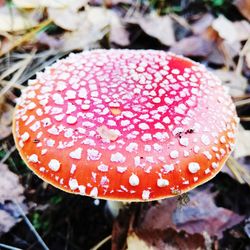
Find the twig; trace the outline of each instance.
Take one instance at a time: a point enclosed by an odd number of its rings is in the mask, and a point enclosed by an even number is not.
[[[245,166],[243,166],[237,162],[234,158],[230,156],[228,160],[227,161],[227,165],[231,171],[235,176],[240,183],[242,184],[247,183],[250,187],[250,174],[248,170],[243,167]]]
[[[32,52],[31,55],[30,55],[22,61],[22,65],[17,71],[11,79],[9,83],[11,84],[6,85],[0,92],[0,97],[4,95],[12,86],[13,88],[13,83],[16,83],[17,81],[23,73],[31,61],[33,57],[35,52]]]
[[[233,160],[232,162],[232,157],[229,157],[227,161],[226,165],[238,181],[239,183],[244,184],[245,182],[242,178],[240,174],[235,166]]]
[[[237,160],[236,160],[232,157],[230,157],[231,161],[233,162],[234,166],[237,170],[238,172],[241,176],[245,182],[246,183],[250,186],[250,173],[243,165],[239,164]]]
[[[9,67],[1,74],[0,79],[1,80],[12,74],[20,68],[23,64],[23,60],[28,56],[26,55],[28,54],[25,54],[25,58],[22,58],[24,59],[19,61],[15,63]]]
[[[235,104],[237,107],[246,105],[250,104],[250,98],[247,98],[247,99],[236,101]]]
[[[176,13],[173,13],[169,14],[170,17],[182,26],[188,30],[192,30],[192,26],[190,25],[189,24],[186,20],[186,19],[182,17],[175,14]]]
[[[236,69],[235,71],[237,75],[240,75],[242,70],[243,64],[243,58],[248,50],[250,50],[250,38],[249,38],[244,45],[239,54],[239,58],[237,64]]]
[[[240,120],[245,122],[249,122],[250,121],[250,117],[247,117],[243,116],[245,117],[240,117]]]
[[[15,200],[14,202],[18,210],[22,216],[24,220],[30,229],[37,239],[40,244],[43,248],[45,250],[49,250],[49,249],[43,240],[34,227],[28,218],[23,211],[23,210],[20,206]]]
[[[22,86],[16,83],[15,82],[2,80],[1,82],[0,80],[0,84],[4,86],[6,86],[11,85],[11,86],[20,90],[21,90],[25,87],[23,86]]]
[[[0,243],[0,247],[5,249],[14,250],[22,250],[22,249],[14,247],[4,244]]]
[[[0,162],[0,164],[4,163],[16,149],[15,145],[14,147],[13,145],[11,148],[5,155]]]
[[[92,248],[90,249],[93,250],[97,250],[102,246],[108,241],[112,238],[112,235],[110,235],[108,236],[102,240],[96,245]]]
[[[69,53],[67,52],[60,52],[62,53],[57,53],[54,57],[49,60],[46,60],[44,59],[45,62],[30,72],[24,77],[19,81],[16,82],[18,83],[16,84],[21,85],[33,76],[34,76],[36,72],[42,71],[44,69],[48,66],[55,62],[58,59],[66,55],[67,54]],[[50,54],[53,55],[53,54],[54,53]]]
[[[32,30],[20,38],[18,39],[10,46],[4,51],[0,51],[0,57],[7,53],[8,53],[14,49],[15,48],[26,42],[31,40],[36,34],[37,33],[42,30],[47,26],[52,23],[52,20],[50,19],[48,19],[40,23],[38,27]]]
[[[23,64],[20,68],[20,69],[17,70],[16,74],[14,74],[14,75],[11,79],[12,82],[17,82],[18,80],[21,76],[29,64],[32,60],[35,54],[35,50],[33,50],[31,54],[26,57],[23,62]]]

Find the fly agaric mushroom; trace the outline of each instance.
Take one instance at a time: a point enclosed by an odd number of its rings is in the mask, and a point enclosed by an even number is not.
[[[44,73],[38,73],[36,79],[29,81],[29,85],[23,93],[15,110],[13,132],[16,144],[21,156],[27,165],[43,180],[67,192],[110,200],[131,201],[144,201],[160,199],[186,192],[211,179],[219,172],[229,155],[235,142],[235,135],[238,120],[233,103],[218,78],[208,71],[201,65],[183,57],[161,51],[146,50],[94,50],[71,55],[47,68]]]

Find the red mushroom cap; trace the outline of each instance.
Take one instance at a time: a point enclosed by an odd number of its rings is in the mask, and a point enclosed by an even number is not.
[[[94,50],[77,54],[71,54],[68,58],[58,61],[42,73],[38,73],[36,79],[30,81],[16,108],[14,119],[13,132],[18,149],[24,161],[42,179],[65,191],[106,199],[136,201],[164,198],[185,192],[209,180],[219,172],[229,155],[235,140],[236,127],[238,120],[233,103],[218,79],[201,65],[183,57],[161,51],[144,50]]]

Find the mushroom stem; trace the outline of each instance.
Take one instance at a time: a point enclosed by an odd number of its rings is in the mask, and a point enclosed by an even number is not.
[[[118,216],[120,209],[121,209],[125,206],[126,202],[116,201],[108,200],[106,204],[107,204],[107,207],[114,218],[116,218]]]

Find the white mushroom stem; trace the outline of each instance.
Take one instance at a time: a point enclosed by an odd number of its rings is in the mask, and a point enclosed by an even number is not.
[[[120,209],[122,209],[128,202],[115,201],[109,200],[108,199],[107,203],[106,203],[109,210],[113,217],[116,218],[118,216]]]

